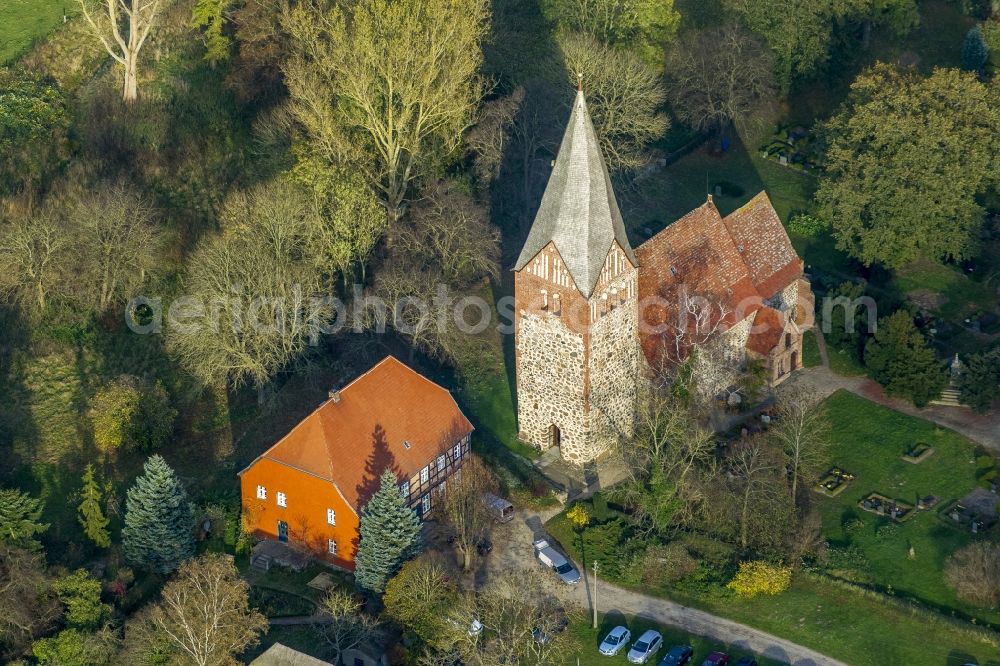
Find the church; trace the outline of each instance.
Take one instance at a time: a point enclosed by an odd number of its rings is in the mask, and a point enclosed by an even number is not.
[[[804,267],[765,191],[737,210],[723,217],[709,196],[706,202],[633,249],[630,242],[582,90],[578,90],[554,166],[530,232],[515,265],[515,352],[519,438],[542,450],[556,446],[565,460],[580,464],[596,459],[614,439],[632,436],[640,384],[666,365],[679,362],[694,348],[723,345],[729,362],[743,367],[751,358],[762,364],[770,385],[776,385],[801,365],[802,335],[813,323],[814,300]]]

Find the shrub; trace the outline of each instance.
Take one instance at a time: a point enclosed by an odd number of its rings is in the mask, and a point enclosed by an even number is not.
[[[653,546],[647,549],[640,560],[641,582],[651,587],[657,588],[676,583],[692,576],[698,571],[699,563],[682,544],[674,542],[669,544]]]
[[[585,528],[591,522],[591,517],[585,506],[581,503],[577,503],[567,512],[566,516],[575,529],[579,530]]]
[[[794,234],[805,237],[814,237],[819,235],[828,229],[828,225],[824,220],[808,214],[800,213],[792,218],[789,223],[789,230]]]
[[[596,492],[592,497],[592,520],[598,523],[605,522],[611,518],[612,514],[608,506],[607,498],[600,492]]]
[[[792,571],[790,567],[778,565],[763,561],[744,561],[739,564],[739,569],[736,575],[726,586],[741,597],[751,598],[760,594],[777,595],[787,590],[791,582]]]
[[[954,553],[947,561],[945,567],[945,578],[960,599],[980,607],[991,608],[1000,603],[1000,544],[985,542],[978,542],[969,545]]]
[[[104,451],[112,452],[120,449],[131,450],[148,450],[159,446],[171,433],[177,412],[170,406],[169,399],[162,385],[158,382],[153,386],[132,375],[121,375],[99,390],[92,401],[91,412],[95,444]]]

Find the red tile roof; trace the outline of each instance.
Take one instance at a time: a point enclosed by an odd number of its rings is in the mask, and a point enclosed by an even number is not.
[[[261,456],[302,470],[333,482],[351,506],[358,510],[377,484],[375,480],[385,468],[394,469],[400,478],[409,478],[474,429],[447,390],[419,374],[392,356],[388,356],[340,391],[339,400],[329,399],[292,429],[288,434]]]
[[[785,316],[773,308],[765,306],[756,312],[750,334],[747,339],[746,348],[762,356],[766,356],[780,343],[785,331]]]
[[[679,304],[684,292],[691,296],[701,296],[716,304],[721,304],[729,313],[722,322],[724,329],[754,313],[763,303],[802,277],[803,266],[766,194],[762,192],[738,210],[723,218],[711,199],[665,228],[636,249],[639,265],[639,299],[645,306],[640,314],[642,324],[655,326],[667,322],[679,322]],[[661,345],[673,343],[667,326],[668,334],[642,334],[643,351],[651,363],[658,363]],[[756,346],[763,345],[768,338],[758,337],[753,341]],[[653,297],[660,299],[650,305]],[[714,320],[707,328],[714,328]]]

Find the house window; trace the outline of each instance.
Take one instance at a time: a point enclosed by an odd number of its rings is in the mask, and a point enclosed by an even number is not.
[[[327,508],[327,523],[331,525],[336,525],[336,514],[333,509]]]
[[[409,500],[410,490],[410,484],[409,480],[402,481],[399,486],[401,497],[405,500]]]
[[[425,513],[429,512],[431,508],[431,497],[429,493],[427,493],[422,496],[421,502],[422,512]]]
[[[256,494],[258,499],[263,500],[267,500],[267,494],[266,487],[258,484]]]
[[[461,443],[455,445],[453,456],[454,454],[454,458],[457,462],[461,457]]]
[[[328,553],[332,555],[337,555],[337,545],[334,539],[328,539]]]
[[[785,336],[785,347],[786,349],[791,347],[792,345],[792,336],[790,333],[786,333]]]
[[[444,471],[446,464],[446,457],[443,453],[437,457],[437,470],[439,473]]]
[[[277,492],[277,505],[281,507],[287,507],[287,502],[285,493],[281,492]]]
[[[420,481],[422,484],[428,482],[429,478],[429,466],[425,466],[420,473]]]

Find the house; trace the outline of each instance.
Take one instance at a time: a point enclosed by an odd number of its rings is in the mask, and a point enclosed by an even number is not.
[[[435,498],[445,491],[447,478],[459,469],[470,452],[470,436],[473,428],[449,392],[390,355],[339,391],[331,391],[328,399],[240,473],[243,515],[256,537],[277,539],[306,549],[338,566],[353,568],[361,510],[378,486],[382,471],[392,469],[399,482],[400,492],[420,517],[433,511]]]
[[[331,662],[323,661],[284,645],[279,642],[272,645],[263,653],[250,662],[250,666],[333,666]]]
[[[576,464],[593,460],[613,441],[632,436],[640,384],[665,366],[683,362],[694,349],[723,348],[727,362],[741,367],[751,360],[761,361],[773,386],[801,365],[801,334],[812,325],[814,301],[800,261],[766,193],[762,192],[744,206],[723,218],[711,198],[633,250],[631,245],[581,87],[577,94],[553,169],[531,229],[515,265],[515,354],[519,438],[541,449],[557,446],[563,458]]]

